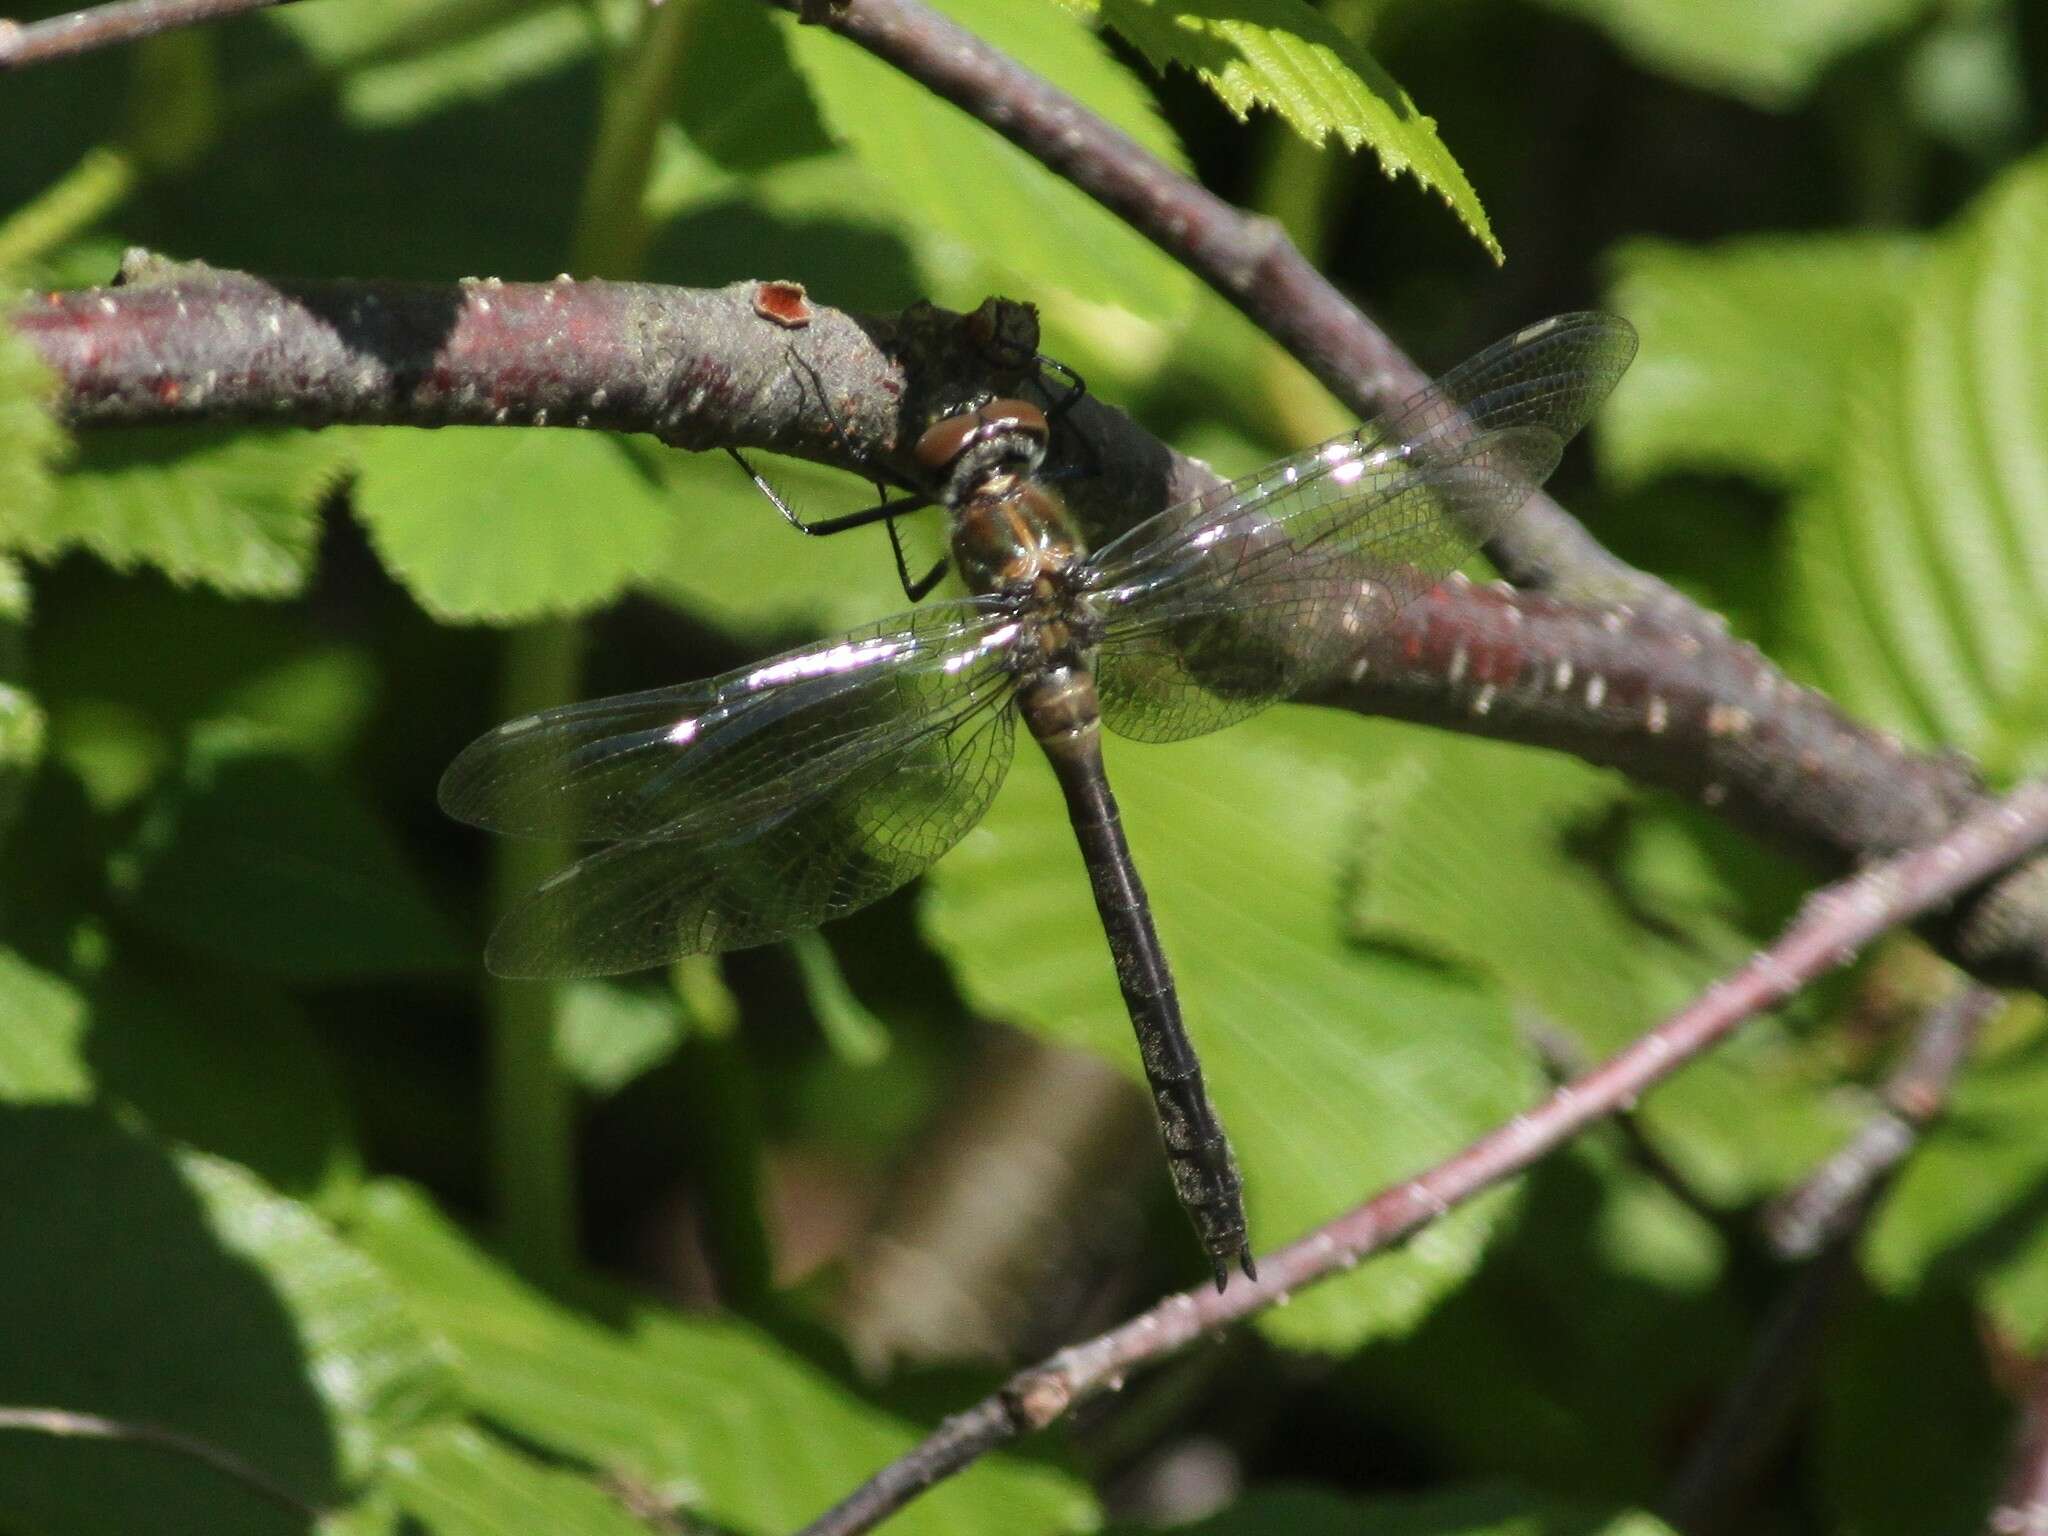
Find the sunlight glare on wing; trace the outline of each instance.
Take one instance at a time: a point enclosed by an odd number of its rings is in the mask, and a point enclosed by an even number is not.
[[[765,688],[807,677],[822,676],[886,662],[913,649],[913,641],[891,636],[847,643],[818,651],[794,654],[762,667],[747,675],[744,685],[750,689]]]
[[[664,733],[663,739],[674,745],[685,745],[698,734],[700,722],[698,718],[693,717],[684,719]]]

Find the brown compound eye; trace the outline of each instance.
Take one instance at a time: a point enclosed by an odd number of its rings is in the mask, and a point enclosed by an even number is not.
[[[941,474],[953,465],[969,448],[992,437],[1014,433],[1029,435],[1043,446],[1050,430],[1044,411],[1029,402],[1013,399],[995,399],[975,409],[943,418],[922,434],[912,453],[917,462],[928,473]]]

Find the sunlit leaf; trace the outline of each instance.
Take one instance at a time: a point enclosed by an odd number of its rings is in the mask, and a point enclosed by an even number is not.
[[[917,1431],[859,1399],[753,1325],[723,1318],[681,1317],[607,1294],[600,1320],[565,1309],[524,1286],[469,1245],[410,1192],[389,1185],[371,1192],[353,1234],[451,1344],[464,1397],[476,1410],[528,1443],[647,1489],[665,1505],[742,1532],[794,1530],[911,1443]],[[1050,1470],[996,1456],[916,1502],[895,1520],[903,1531],[973,1536],[1017,1531],[1079,1531],[1097,1523],[1092,1501],[1082,1487]]]
[[[1925,241],[1894,235],[1762,236],[1700,249],[1653,241],[1630,242],[1615,253],[1610,303],[1635,323],[1644,340],[1635,365],[1602,414],[1594,438],[1604,470],[1632,483],[1672,471],[1734,472],[1788,487],[1801,485],[1830,466],[1841,433],[1847,397],[1860,384],[1870,342],[1891,335],[1905,297],[1921,271]]]
[[[1210,738],[1167,746],[1111,745],[1108,767],[1213,1095],[1243,1164],[1254,1244],[1262,1250],[1293,1239],[1385,1186],[1421,1170],[1526,1105],[1536,1093],[1533,1069],[1497,992],[1468,975],[1355,945],[1344,922],[1352,846],[1375,795],[1374,749],[1389,729],[1327,714],[1284,709]],[[1138,1058],[1074,839],[1051,775],[1041,762],[1020,761],[991,815],[930,876],[926,924],[979,1010],[1096,1051],[1136,1078]],[[1341,1348],[1409,1327],[1471,1271],[1500,1205],[1484,1202],[1261,1320],[1275,1336],[1302,1347]]]
[[[672,509],[629,446],[600,434],[570,430],[452,428],[435,431],[392,428],[351,434],[359,471],[354,503],[382,560],[430,614],[448,621],[508,623],[576,613],[613,599],[638,574],[653,567],[671,540]]]
[[[612,1093],[666,1058],[684,1038],[686,1026],[674,997],[652,989],[631,987],[606,981],[580,981],[563,985],[554,1018],[556,1057],[584,1088],[600,1094]]]
[[[201,584],[235,596],[284,597],[300,590],[312,566],[320,500],[337,482],[347,461],[344,445],[333,436],[295,431],[137,428],[91,434],[45,504],[18,508],[0,524],[0,545],[46,560],[73,548],[87,549],[120,570],[152,565],[180,584]]]
[[[619,1492],[602,1487],[590,1477],[550,1467],[467,1425],[435,1425],[392,1451],[385,1459],[385,1484],[406,1512],[436,1536],[509,1536],[521,1532],[546,1532],[550,1536],[647,1536],[650,1525],[634,1515]]]
[[[1407,750],[1389,758],[1365,835],[1354,910],[1362,934],[1458,960],[1491,977],[1537,1027],[1565,1035],[1586,1064],[1625,1045],[1745,959],[1788,910],[1801,881],[1794,872],[1758,858],[1739,897],[1696,836],[1632,793],[1618,776],[1558,754],[1444,734],[1406,733]],[[1815,1073],[1778,1029],[1763,1021],[1648,1095],[1640,1113],[1660,1148],[1704,1193],[1732,1204],[1772,1193],[1828,1152],[1853,1122],[1813,1090]]]
[[[1192,289],[1188,274],[1072,185],[890,67],[821,27],[803,27],[782,16],[790,46],[833,135],[853,148],[865,166],[902,206],[899,217],[946,232],[990,269],[1010,275],[1008,284],[1028,292],[1053,287],[1152,317],[1173,317],[1183,308]],[[999,7],[947,0],[939,8],[1010,57],[1048,78],[1170,163],[1180,166],[1183,157],[1145,94],[1096,39],[1043,0],[1013,0]],[[938,298],[972,304],[981,295],[940,291]]]
[[[0,1030],[0,1101],[11,1103],[38,1102],[87,1102],[93,1094],[92,1075],[83,1057],[89,1014],[84,998],[67,981],[36,968],[11,950],[0,949],[0,1018],[7,1022]]]
[[[1320,146],[1334,137],[1352,152],[1369,145],[1389,178],[1408,172],[1426,189],[1435,192],[1498,262],[1504,257],[1474,188],[1437,133],[1436,120],[1421,113],[1407,93],[1360,43],[1305,0],[1238,0],[1228,7],[1175,0],[1099,0],[1099,15],[1141,51],[1156,70],[1177,64],[1198,74],[1242,122],[1256,106],[1270,109],[1306,140]]]
[[[2048,1109],[2048,1059],[2037,1046],[2029,1050],[2008,1051],[1977,1063],[1959,1080],[1951,1104],[1919,1146],[1880,1207],[1864,1251],[1871,1280],[1893,1295],[1908,1296],[1927,1289],[1958,1290],[1987,1306],[2004,1333],[2028,1350],[2048,1342],[2048,1233],[2030,1216],[2048,1196],[2048,1153],[2037,1130]]]
[[[400,124],[471,99],[491,96],[518,82],[589,56],[598,31],[588,9],[566,0],[520,0],[519,4],[479,5],[470,0],[352,0],[348,5],[283,8],[265,13],[265,20],[305,49],[320,68],[339,78],[342,105],[352,118],[367,126]]]
[[[1898,33],[1933,8],[1931,0],[1547,0],[1554,7],[1600,27],[1642,64],[1689,84],[1730,94],[1760,107],[1785,110],[1800,101],[1830,64],[1852,51]]]
[[[2005,724],[2011,710],[2032,708],[2048,625],[2048,365],[2037,342],[2048,322],[2048,158],[2037,157],[2008,172],[1928,260],[1895,337],[1868,347],[1860,360],[1834,473],[1798,503],[1794,514],[1791,611],[1817,679],[1850,709],[1926,743],[1976,750],[1996,743],[2009,757],[2027,755]]]
[[[48,515],[53,493],[49,468],[65,450],[66,438],[46,409],[56,386],[39,356],[8,327],[0,323],[0,548],[14,544],[19,530],[32,527]]]

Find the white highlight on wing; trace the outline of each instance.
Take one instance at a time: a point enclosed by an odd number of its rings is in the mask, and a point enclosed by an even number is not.
[[[897,637],[883,637],[838,645],[825,650],[787,656],[747,674],[743,685],[750,689],[764,688],[800,679],[854,670],[889,661],[913,649],[913,642]]]
[[[695,737],[700,727],[700,719],[692,717],[682,720],[664,734],[664,739],[674,745],[685,745]]]

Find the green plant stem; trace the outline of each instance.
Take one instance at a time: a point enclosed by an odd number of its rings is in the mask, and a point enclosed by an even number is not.
[[[489,1004],[493,1179],[503,1241],[514,1261],[540,1276],[565,1273],[575,1253],[578,1228],[574,1173],[575,1090],[555,1051],[562,989],[551,983],[494,983]],[[638,272],[651,232],[643,206],[656,137],[668,110],[692,6],[682,0],[647,10],[641,30],[607,71],[600,121],[571,250],[571,262],[580,273],[630,279]],[[573,700],[580,688],[582,637],[578,625],[567,620],[529,626],[507,635],[502,713],[512,719]],[[495,870],[494,910],[500,915],[561,865],[556,850],[501,843]]]
[[[556,1040],[561,994],[560,984],[495,980],[488,994],[492,1182],[502,1241],[509,1256],[529,1273],[544,1276],[565,1274],[575,1251],[578,1231],[574,1181],[574,1085],[559,1063]],[[525,626],[506,635],[500,714],[513,719],[567,700],[579,685],[582,638],[580,627],[568,620]],[[561,865],[557,848],[507,839],[498,843],[493,875],[493,915],[497,918]]]
[[[601,116],[573,241],[572,258],[577,274],[624,278],[639,276],[652,231],[644,206],[656,136],[671,107],[678,70],[697,8],[687,0],[669,0],[649,10],[640,34],[608,69]]]

